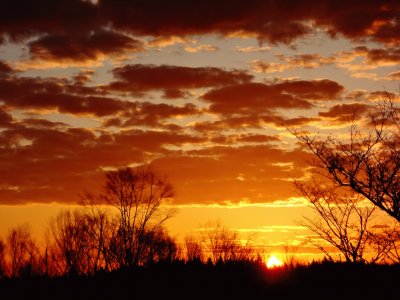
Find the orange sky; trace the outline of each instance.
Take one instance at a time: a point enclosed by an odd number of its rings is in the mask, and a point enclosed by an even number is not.
[[[306,175],[308,155],[282,125],[287,122],[299,127],[307,126],[314,132],[341,134],[354,106],[363,114],[387,92],[396,93],[400,77],[400,4],[396,1],[285,1],[279,0],[221,1],[110,1],[48,0],[28,1],[6,0],[0,13],[0,234],[4,234],[10,226],[28,221],[40,232],[50,217],[63,207],[76,204],[83,190],[97,191],[101,188],[105,171],[120,167],[152,163],[159,172],[167,175],[177,191],[173,203],[180,210],[168,225],[172,234],[180,238],[196,230],[207,221],[217,219],[242,233],[256,232],[259,240],[273,253],[281,245],[292,244],[299,246],[298,252],[312,251],[303,243],[308,233],[295,224],[308,211],[290,183],[291,178]]]

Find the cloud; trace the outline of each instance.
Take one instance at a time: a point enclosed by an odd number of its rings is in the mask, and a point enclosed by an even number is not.
[[[4,78],[0,80],[0,99],[7,107],[23,109],[33,109],[38,111],[45,110],[56,110],[62,113],[66,113],[78,115],[85,114],[89,114],[97,116],[103,116],[117,113],[130,108],[129,102],[117,100],[109,97],[77,95],[68,90],[64,85],[66,82],[54,79],[16,78]]]
[[[252,61],[252,69],[257,72],[269,73],[276,72],[281,72],[287,70],[295,69],[300,68],[312,69],[327,65],[333,64],[335,61],[335,57],[326,57],[319,54],[300,54],[289,57],[282,55],[276,55],[279,60],[283,62],[279,63],[262,61],[258,60]]]
[[[212,67],[191,67],[164,65],[147,65],[138,64],[134,65],[128,65],[113,69],[114,78],[118,79],[105,88],[112,90],[136,93],[154,90],[161,90],[165,92],[167,96],[172,94],[181,95],[181,90],[220,86],[250,81],[253,77],[244,71],[236,70],[232,70],[228,71],[223,69]]]
[[[212,142],[218,144],[230,145],[234,144],[238,145],[247,144],[256,144],[254,143],[260,144],[280,141],[280,138],[277,136],[268,135],[260,134],[242,134],[222,135],[223,134],[216,136],[212,136],[211,139]]]
[[[2,2],[2,8],[0,11],[0,33],[14,41],[20,41],[30,37],[43,34],[64,33],[71,33],[88,32],[92,29],[96,29],[104,22],[99,19],[98,11],[98,7],[89,1],[71,0],[60,0],[56,1],[48,0],[38,0],[33,2],[20,0],[6,0]]]
[[[336,64],[338,67],[346,69],[353,73],[350,75],[357,78],[368,78],[375,80],[382,79],[386,80],[389,78],[379,78],[377,74],[371,73],[364,72],[382,67],[395,66],[399,64],[400,60],[400,48],[396,47],[391,47],[379,48],[371,49],[366,46],[358,46],[349,51],[338,51],[335,56],[336,58]]]
[[[166,119],[175,118],[180,118],[190,116],[198,115],[202,112],[193,104],[189,102],[182,106],[176,106],[169,104],[162,103],[156,104],[148,102],[135,102],[135,108],[129,111],[125,111],[121,116],[108,119],[104,123],[105,126],[113,126],[122,127],[137,126],[160,127],[164,127]]]
[[[179,1],[169,1],[123,2],[104,0],[99,3],[99,7],[103,14],[109,18],[113,27],[119,29],[128,31],[136,35],[170,36],[175,34],[180,36],[211,33],[217,33],[225,35],[240,32],[257,35],[261,39],[273,42],[288,42],[299,36],[303,36],[311,30],[299,20],[293,18],[294,14],[307,10],[295,4],[291,6],[291,11],[281,5],[269,5],[265,2],[256,0],[249,1],[245,3],[238,1],[220,1],[211,3],[202,1],[183,2]],[[285,18],[286,26],[281,26],[281,19],[278,23],[279,15],[287,14],[293,11],[289,18]]]
[[[102,0],[97,2],[73,0],[61,0],[56,2],[48,0],[40,0],[30,3],[19,0],[6,0],[2,5],[0,16],[0,31],[3,35],[2,39],[9,37],[13,40],[20,40],[40,34],[63,34],[77,32],[88,32],[108,27],[114,30],[128,32],[135,35],[160,37],[193,35],[214,33],[226,36],[233,35],[250,35],[271,43],[290,43],[299,38],[304,37],[318,30],[323,31],[334,37],[341,35],[353,40],[371,40],[387,44],[399,44],[399,6],[391,0],[360,2],[356,0],[351,0],[341,3],[333,0],[313,1],[286,1],[276,0],[268,1],[258,0],[240,1],[222,0],[211,3],[199,0],[187,2],[178,0],[168,1],[151,0],[145,1],[125,1]]]
[[[397,72],[390,72],[387,77],[389,81],[390,80],[396,80],[396,81],[400,80],[400,71],[395,71]]]
[[[163,48],[169,46],[171,46],[177,44],[184,44],[188,42],[188,40],[184,38],[177,36],[161,36],[152,39],[148,42],[145,44],[149,47]]]
[[[3,110],[3,107],[0,106],[0,128],[3,127],[7,127],[11,125],[13,121],[13,117],[10,114]]]
[[[13,71],[13,70],[9,64],[5,62],[0,60],[0,76],[3,76],[8,75],[14,72]]]
[[[218,50],[219,48],[215,46],[210,45],[206,44],[208,45],[203,45],[189,46],[185,46],[184,49],[187,52],[193,53],[200,52],[214,52]]]
[[[234,50],[241,53],[245,53],[262,52],[266,52],[272,49],[268,46],[256,47],[251,46],[247,47],[235,46]]]
[[[120,167],[132,164],[140,164],[169,152],[163,146],[172,145],[179,147],[188,144],[195,144],[205,142],[204,138],[171,132],[132,130],[114,133],[78,128],[72,128],[59,123],[54,123],[44,120],[26,121],[15,124],[0,132],[0,204],[11,204],[35,202],[51,202],[55,201],[70,203],[79,201],[78,194],[83,193],[85,189],[95,191],[99,189],[104,181],[104,174],[102,170],[111,167]]]
[[[202,99],[210,103],[210,112],[228,114],[250,114],[268,112],[278,108],[293,109],[295,108],[306,109],[313,107],[310,101],[317,100],[325,100],[337,98],[343,90],[343,87],[336,82],[324,79],[326,80],[302,81],[288,81],[275,84],[251,83],[247,83],[228,86],[211,90],[202,96]]]
[[[362,103],[354,103],[350,104],[342,104],[336,105],[332,107],[326,112],[319,112],[319,116],[328,119],[332,122],[338,124],[342,124],[350,121],[354,118],[359,119],[362,115],[370,110],[370,106]]]
[[[400,63],[400,48],[394,48],[392,47],[376,49],[370,49],[365,46],[361,46],[354,48],[355,54],[360,55],[365,57],[368,64],[375,65],[396,65]]]
[[[72,35],[63,34],[55,35],[49,35],[41,37],[36,40],[32,41],[28,44],[31,60],[36,61],[49,61],[62,63],[81,62],[90,62],[100,60],[106,57],[121,55],[127,52],[136,52],[144,50],[142,42],[133,39],[128,36],[115,32],[103,30],[88,33],[88,34],[79,32]]]

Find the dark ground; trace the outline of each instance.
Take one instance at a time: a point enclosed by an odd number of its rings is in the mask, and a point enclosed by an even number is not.
[[[400,299],[400,265],[371,265],[336,263],[324,262],[291,268],[267,269],[263,266],[256,263],[240,262],[232,262],[216,265],[197,263],[174,262],[172,263],[160,263],[152,266],[131,271],[118,271],[110,273],[100,273],[93,277],[71,277],[51,278],[41,277],[14,279],[1,279],[0,284],[0,299],[53,299],[68,299],[72,300],[85,299],[301,299]]]

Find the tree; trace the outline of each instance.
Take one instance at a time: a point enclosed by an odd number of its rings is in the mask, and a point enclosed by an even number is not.
[[[177,244],[174,239],[169,236],[165,229],[160,227],[158,230],[153,230],[144,234],[144,242],[143,253],[142,258],[143,264],[148,265],[157,262],[171,262],[177,259],[179,252],[179,248]]]
[[[202,261],[204,258],[201,242],[196,239],[195,236],[191,235],[186,235],[188,236],[185,236],[184,242],[186,253],[186,259],[189,261],[196,261],[194,260]]]
[[[369,114],[367,122],[361,125],[362,116],[355,110],[351,117],[347,140],[331,135],[324,137],[310,134],[303,130],[290,129],[290,130],[302,144],[306,145],[314,155],[316,159],[312,161],[312,166],[321,174],[327,177],[337,186],[347,187],[360,194],[391,216],[400,221],[400,121],[394,99],[389,97],[382,102],[375,111]]]
[[[244,246],[240,241],[238,232],[230,229],[225,226],[218,220],[213,222],[209,221],[203,226],[201,234],[204,247],[204,252],[208,253],[211,260],[214,264],[220,261],[224,262],[237,260],[250,260],[256,257],[254,250],[249,239]]]
[[[51,232],[54,243],[52,248],[53,256],[56,260],[60,271],[64,274],[75,275],[85,274],[88,273],[92,254],[90,246],[92,237],[90,227],[87,216],[80,210],[68,211],[70,210],[62,210],[55,218],[51,220],[50,225]]]
[[[3,240],[0,237],[0,279],[4,277],[7,273],[6,267],[5,254],[5,248],[6,246]]]
[[[31,235],[31,231],[30,227],[26,224],[17,226],[9,231],[6,239],[7,243],[8,252],[10,259],[10,268],[11,276],[14,277],[29,276],[33,274],[40,274],[40,263],[39,252],[37,247]]]
[[[112,234],[108,251],[116,262],[119,268],[130,268],[137,265],[143,264],[147,245],[146,240],[148,236],[155,233],[162,227],[163,223],[171,217],[174,213],[174,209],[163,208],[163,204],[173,196],[173,187],[168,181],[149,166],[134,169],[130,168],[122,168],[115,171],[106,172],[106,180],[103,193],[96,195],[88,193],[84,198],[95,199],[97,202],[110,204],[116,208],[118,212],[118,216],[115,220],[114,228],[116,229]]]
[[[340,252],[337,259],[342,260],[342,254],[346,262],[363,262],[367,261],[374,262],[384,258],[387,254],[388,246],[382,247],[384,245],[369,228],[375,207],[363,205],[360,201],[360,197],[353,192],[343,191],[343,188],[339,188],[314,179],[308,182],[300,181],[294,181],[294,185],[301,196],[305,197],[311,204],[313,209],[316,214],[316,218],[304,217],[304,221],[298,222],[315,234],[315,237],[310,239],[311,243],[324,253],[329,259],[334,260],[334,254],[324,243],[326,242]]]
[[[375,252],[382,253],[381,261],[388,263],[400,263],[400,232],[399,225],[397,221],[394,222],[390,220],[385,220],[382,225],[378,225],[372,226],[371,230],[370,235],[372,242],[371,246]]]

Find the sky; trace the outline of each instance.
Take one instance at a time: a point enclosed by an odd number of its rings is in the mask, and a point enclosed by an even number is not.
[[[47,220],[61,208],[76,206],[83,191],[101,191],[105,172],[121,167],[151,164],[173,184],[176,194],[171,204],[179,211],[168,223],[170,233],[178,238],[196,231],[209,220],[219,219],[228,226],[245,234],[253,231],[271,254],[284,245],[292,245],[300,253],[316,252],[304,242],[308,233],[297,223],[308,210],[306,200],[299,198],[290,180],[307,175],[309,154],[287,130],[287,125],[323,134],[343,134],[354,107],[364,114],[388,93],[397,94],[400,77],[400,1],[349,1],[231,0],[207,1],[193,0],[99,1],[67,0],[3,0],[0,15],[0,235],[16,223],[30,222],[36,230],[45,227]]]

